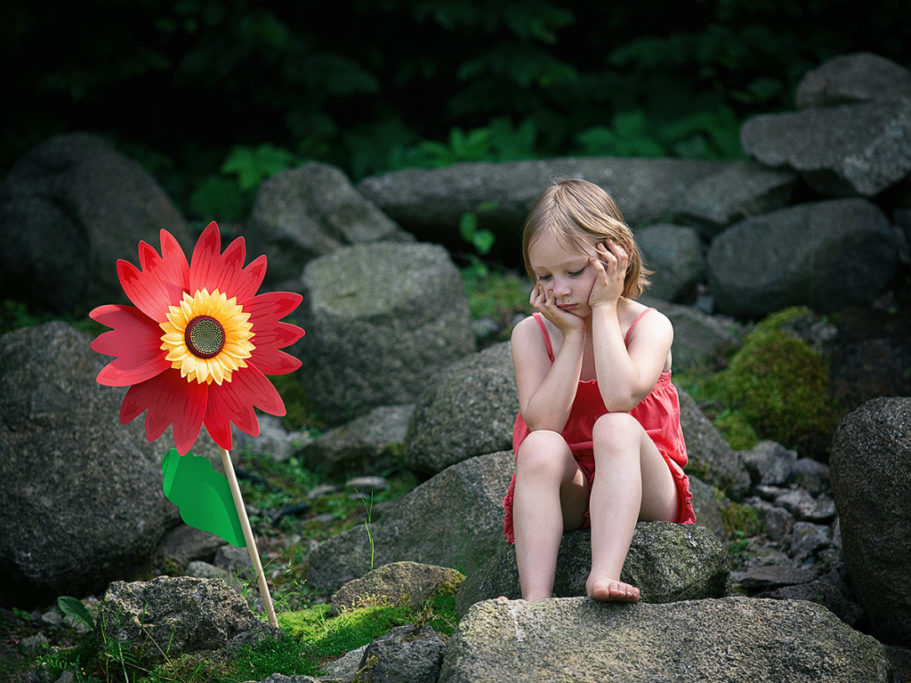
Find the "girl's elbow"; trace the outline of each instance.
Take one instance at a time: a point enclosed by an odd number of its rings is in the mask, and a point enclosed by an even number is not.
[[[630,412],[639,404],[643,397],[639,396],[615,396],[613,397],[602,397],[604,401],[605,406],[609,412]]]

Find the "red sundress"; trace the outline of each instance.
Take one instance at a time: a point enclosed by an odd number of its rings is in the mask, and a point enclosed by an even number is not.
[[[695,515],[691,502],[688,477],[682,469],[687,463],[687,452],[680,424],[680,411],[677,391],[671,380],[671,371],[661,374],[652,390],[629,414],[636,418],[644,428],[669,466],[678,494],[679,507],[676,522],[686,524],[695,523]],[[608,412],[599,391],[596,378],[579,382],[576,394],[568,420],[561,433],[591,488],[595,468],[592,437],[592,431],[597,418]],[[509,544],[514,543],[512,511],[515,482],[514,474],[504,501],[504,534]],[[530,431],[520,413],[514,425],[513,448],[517,457],[520,445]],[[536,312],[534,316],[542,331],[551,363],[554,357],[551,341],[540,315]],[[626,335],[624,342],[628,345],[631,333],[641,318],[653,308],[647,308],[637,316]],[[582,529],[591,525],[587,510]]]

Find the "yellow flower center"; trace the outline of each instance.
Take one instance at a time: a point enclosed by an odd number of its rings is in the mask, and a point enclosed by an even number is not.
[[[167,321],[159,324],[163,331],[161,349],[168,352],[166,357],[188,382],[192,381],[221,384],[225,381],[230,382],[233,371],[247,366],[243,359],[249,358],[255,346],[250,340],[254,337],[249,317],[236,302],[236,297],[229,299],[216,289],[211,295],[206,289],[196,291],[194,297],[185,292],[179,306],[170,306]]]

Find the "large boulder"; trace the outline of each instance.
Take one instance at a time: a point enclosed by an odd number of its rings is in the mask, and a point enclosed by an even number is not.
[[[795,97],[797,109],[833,106],[867,101],[911,98],[911,71],[884,57],[868,52],[860,52],[834,57],[806,73],[798,85]]]
[[[317,438],[304,445],[295,453],[309,468],[323,470],[335,476],[381,472],[401,466],[410,421],[414,412],[414,405],[381,406],[358,418],[326,431]]]
[[[908,533],[911,526],[911,397],[871,399],[844,418],[836,431],[830,457],[830,478],[841,530],[844,556],[851,584],[874,634],[882,640],[906,646],[911,645],[911,538]]]
[[[445,249],[436,245],[379,242],[341,248],[306,264],[301,283],[304,300],[298,314],[307,335],[295,348],[303,364],[301,375],[307,395],[320,416],[331,424],[338,424],[367,413],[378,406],[414,403],[415,397],[430,385],[436,372],[475,350],[467,296],[459,273]]]
[[[889,682],[889,665],[882,644],[844,624],[826,608],[810,602],[732,597],[657,604],[601,604],[584,597],[527,602],[490,600],[475,604],[461,620],[445,654],[439,682],[557,680],[638,682],[691,680],[714,681],[752,681],[756,683],[841,682]]]
[[[137,163],[123,156],[99,137],[84,133],[74,133],[54,137],[37,146],[18,161],[0,185],[0,232],[5,238],[0,254],[0,293],[5,298],[15,299],[58,312],[86,311],[97,305],[123,300],[123,294],[116,274],[115,263],[118,258],[135,260],[139,240],[157,244],[160,228],[168,229],[186,249],[192,244],[184,220],[153,177]]]
[[[709,240],[729,225],[737,221],[784,207],[790,200],[798,178],[793,171],[770,169],[751,161],[735,161],[727,164],[717,172],[694,183],[686,194],[677,214],[678,220],[686,224],[696,226],[703,237]]]
[[[830,196],[852,196],[873,197],[902,181],[911,171],[911,98],[888,101],[874,101],[781,113],[758,115],[747,120],[741,128],[741,143],[746,154],[768,167],[790,169],[798,173],[817,192]]]
[[[144,555],[152,551],[166,530],[179,522],[178,510],[165,498],[162,488],[161,460],[168,447],[169,431],[159,443],[147,443],[141,419],[121,427],[118,417],[124,390],[97,385],[95,377],[106,361],[89,349],[89,338],[63,322],[52,322],[40,326],[20,329],[0,337],[0,478],[0,496],[5,504],[0,520],[0,605],[26,607],[47,602],[62,594],[82,595],[100,591],[109,581],[121,577]]]
[[[110,584],[99,607],[99,616],[96,620],[96,640],[101,649],[115,643],[123,645],[144,664],[175,658],[182,654],[222,651],[233,644],[238,645],[256,637],[270,636],[277,639],[280,632],[258,618],[249,608],[243,596],[220,579],[162,576],[147,582],[132,582],[116,581]]]
[[[695,307],[671,303],[655,298],[650,293],[638,299],[641,303],[658,309],[669,318],[673,325],[674,333],[672,352],[673,371],[688,370],[706,371],[715,368],[728,352],[738,346],[743,336],[742,326],[732,317],[717,315],[708,315]]]
[[[748,490],[751,482],[749,473],[743,461],[741,454],[733,450],[714,426],[701,411],[693,398],[683,390],[678,387],[681,426],[687,448],[688,462],[686,471],[720,490],[735,501],[741,500]]]
[[[340,170],[328,164],[312,162],[296,168],[283,170],[260,184],[247,228],[247,234],[251,251],[266,254],[269,260],[268,282],[279,283],[297,279],[305,263],[345,245],[381,241],[413,241],[413,237],[403,230],[353,188],[347,176]]]
[[[519,408],[512,360],[510,342],[502,342],[456,362],[437,375],[432,384],[419,398],[410,424],[406,445],[406,462],[413,470],[434,474],[456,463],[475,456],[512,448],[512,431]]]
[[[657,158],[584,157],[498,163],[481,162],[456,164],[440,169],[406,169],[366,178],[356,185],[357,189],[400,225],[421,239],[464,248],[459,232],[460,218],[467,213],[477,213],[480,227],[493,230],[500,238],[493,251],[514,258],[524,220],[538,195],[557,178],[570,177],[584,178],[603,187],[613,195],[627,221],[635,227],[671,219],[693,184],[724,167],[724,162]]]
[[[453,568],[465,573],[478,567],[504,543],[502,501],[508,487],[513,469],[513,455],[510,450],[478,457],[453,465],[396,501],[375,521],[365,520],[364,525],[347,530],[321,543],[310,556],[307,579],[309,585],[321,592],[333,592],[346,582],[364,575],[373,567],[400,561],[411,561]]]
[[[745,220],[730,227],[713,240],[708,255],[709,278],[718,308],[722,312],[749,317],[758,317],[793,305],[804,304],[820,312],[826,312],[873,299],[891,278],[897,262],[897,250],[889,220],[876,205],[863,199],[841,199],[802,204]]]
[[[730,565],[726,549],[711,531],[702,526],[673,524],[669,522],[639,522],[636,527],[620,578],[640,588],[642,601],[655,603],[725,596]],[[481,567],[466,578],[457,594],[456,605],[460,614],[464,614],[473,603],[502,596],[515,600],[521,597],[514,545],[503,544],[502,548]],[[555,597],[571,597],[585,594],[585,584],[591,570],[591,535],[589,531],[574,531],[564,535],[559,551],[553,592]]]
[[[636,239],[646,266],[655,272],[649,277],[651,284],[647,290],[650,296],[669,301],[677,301],[687,297],[705,277],[705,262],[704,249],[697,231],[689,227],[670,224],[656,224],[636,231]]]

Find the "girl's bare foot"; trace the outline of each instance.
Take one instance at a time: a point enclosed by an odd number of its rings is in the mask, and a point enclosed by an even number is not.
[[[636,587],[616,579],[608,578],[594,578],[590,576],[586,583],[586,593],[593,599],[599,601],[638,602],[640,595],[640,590]]]

